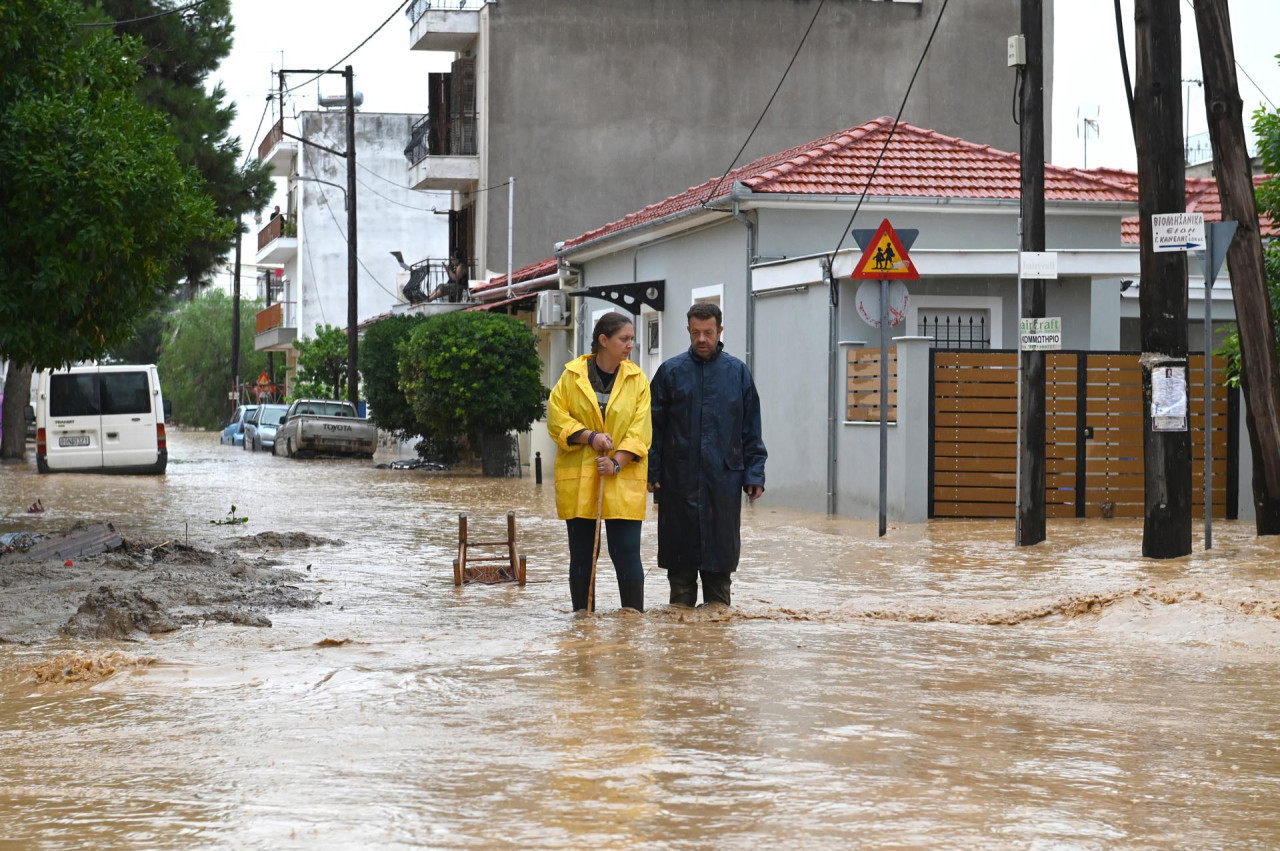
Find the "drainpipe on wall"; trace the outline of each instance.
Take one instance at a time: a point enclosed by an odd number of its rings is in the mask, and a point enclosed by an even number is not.
[[[753,264],[756,260],[757,227],[750,217],[739,210],[739,203],[736,198],[733,202],[732,215],[747,229],[745,278],[746,282],[746,312],[744,361],[749,371],[754,374],[755,299],[753,288]]]
[[[828,413],[827,482],[827,514],[836,515],[837,464],[836,451],[837,424],[836,419],[837,391],[836,386],[837,367],[836,358],[838,347],[838,294],[832,270],[833,257],[820,258],[824,283],[827,285],[829,293],[829,336],[828,345],[829,351],[827,368],[828,390],[827,408]]]

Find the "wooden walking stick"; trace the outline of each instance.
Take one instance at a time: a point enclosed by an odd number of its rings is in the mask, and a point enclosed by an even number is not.
[[[594,592],[596,573],[596,568],[600,547],[602,519],[603,493],[605,481],[603,475],[598,473],[598,483],[599,481],[595,529],[593,557],[591,569],[587,611],[594,614]]]

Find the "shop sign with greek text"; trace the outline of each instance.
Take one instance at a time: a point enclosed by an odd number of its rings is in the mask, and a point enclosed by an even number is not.
[[[1025,351],[1059,350],[1062,348],[1061,317],[1047,317],[1045,318],[1020,318],[1019,323],[1019,330],[1020,350]]]

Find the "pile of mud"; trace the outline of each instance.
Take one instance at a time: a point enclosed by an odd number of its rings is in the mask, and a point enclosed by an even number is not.
[[[221,546],[222,550],[285,549],[295,549],[328,545],[339,546],[344,545],[344,541],[336,539],[329,539],[300,532],[282,532],[268,531],[239,538]]]
[[[85,639],[138,641],[187,626],[217,623],[271,627],[267,612],[314,607],[318,602],[318,593],[302,586],[309,580],[304,573],[275,566],[279,561],[245,557],[236,548],[280,553],[293,547],[340,543],[300,533],[269,533],[248,537],[230,548],[210,550],[166,540],[127,539],[114,551],[67,560],[7,561],[0,563],[0,643],[31,643],[61,635]]]

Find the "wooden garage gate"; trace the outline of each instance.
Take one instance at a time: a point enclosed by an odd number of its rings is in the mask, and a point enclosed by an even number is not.
[[[1144,511],[1142,376],[1137,352],[1046,352],[1046,512],[1048,517],[1143,517]],[[930,517],[1016,517],[1017,352],[1005,350],[979,352],[935,350],[931,352]],[[1226,361],[1214,359],[1213,444],[1213,516],[1232,519],[1237,516],[1239,393],[1221,385]],[[1193,512],[1203,517],[1203,355],[1191,354],[1188,367],[1192,442]]]

